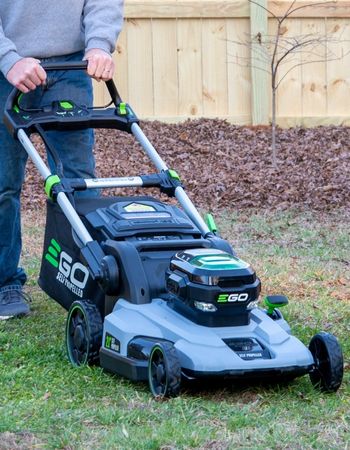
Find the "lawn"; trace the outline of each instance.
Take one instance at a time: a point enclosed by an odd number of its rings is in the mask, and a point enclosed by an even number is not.
[[[23,263],[29,275],[28,290],[33,297],[31,317],[0,323],[0,449],[28,449],[32,448],[63,449],[216,449],[350,449],[350,339],[350,250],[349,217],[342,211],[320,215],[309,212],[230,213],[226,211],[217,220],[223,235],[231,241],[241,258],[251,262],[263,282],[263,293],[286,293],[291,301],[284,313],[294,333],[306,344],[315,332],[323,330],[336,334],[342,344],[345,358],[345,372],[343,385],[337,394],[322,394],[314,390],[307,376],[298,379],[287,385],[262,386],[229,384],[212,386],[205,385],[185,386],[179,397],[166,401],[154,401],[146,384],[137,384],[103,372],[99,367],[75,369],[68,364],[63,343],[65,316],[63,309],[45,296],[35,284],[39,268],[43,225],[31,216],[25,218]]]

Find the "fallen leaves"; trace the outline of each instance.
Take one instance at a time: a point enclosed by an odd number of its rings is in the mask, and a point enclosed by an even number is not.
[[[278,129],[278,169],[274,169],[271,164],[271,127],[244,127],[232,125],[222,120],[200,119],[177,124],[167,124],[159,122],[146,122],[141,125],[145,134],[158,151],[169,167],[176,169],[180,175],[191,198],[197,206],[206,210],[258,208],[256,209],[285,209],[291,206],[323,211],[341,207],[349,208],[350,204],[349,188],[350,184],[350,128],[337,126],[310,128]],[[96,130],[96,173],[101,177],[137,175],[156,172],[139,145],[131,135],[112,130]],[[29,163],[23,194],[23,205],[25,209],[36,209],[44,204],[43,183],[33,166]],[[136,191],[124,189],[116,192],[131,194]],[[144,194],[145,190],[135,192]]]

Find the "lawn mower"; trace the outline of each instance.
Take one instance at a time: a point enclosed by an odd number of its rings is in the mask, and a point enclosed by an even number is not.
[[[270,295],[259,305],[261,283],[252,267],[238,257],[228,242],[219,236],[212,215],[203,219],[187,195],[176,171],[167,166],[140,128],[138,119],[130,106],[122,101],[113,81],[107,81],[107,86],[111,99],[109,106],[95,108],[79,105],[64,97],[41,109],[25,109],[22,105],[23,94],[14,89],[7,100],[4,119],[9,132],[21,143],[45,181],[45,191],[48,197],[44,246],[39,284],[44,291],[68,311],[66,323],[66,345],[69,360],[75,367],[98,362],[106,370],[133,380],[148,381],[153,397],[177,396],[183,379],[217,378],[237,380],[266,379],[272,382],[309,374],[313,385],[327,392],[337,391],[341,384],[343,373],[343,357],[340,345],[333,335],[321,331],[313,337],[308,347],[291,334],[291,330],[280,310],[289,302],[284,295]],[[108,128],[132,134],[157,169],[156,173],[136,176],[84,179],[66,179],[56,150],[45,137],[48,130],[79,130],[88,128]],[[177,199],[179,207],[150,196],[78,196],[80,191],[124,187],[158,188],[160,192]],[[39,133],[56,164],[57,172],[52,174],[29,138],[32,133]],[[85,70],[86,62],[42,65],[45,70]]]

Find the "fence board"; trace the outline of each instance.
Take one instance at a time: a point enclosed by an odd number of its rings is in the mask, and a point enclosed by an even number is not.
[[[125,7],[125,17],[130,18],[233,18],[250,17],[250,10],[248,1],[242,0],[145,0],[126,0]],[[299,8],[303,7],[293,14],[293,18],[310,17],[350,17],[350,0],[338,0],[334,2],[327,2],[326,0],[324,5],[319,5],[319,0],[303,0],[295,2],[295,7]],[[267,7],[271,11],[276,15],[283,15],[290,4],[290,0],[275,0],[268,2]],[[305,7],[313,3],[318,3],[317,7]]]
[[[325,116],[327,113],[327,83],[326,62],[327,50],[323,43],[313,48],[312,53],[304,52],[302,58],[304,63],[301,68],[302,70],[302,116]],[[301,23],[301,33],[304,35],[325,36],[326,32],[325,19],[316,19],[311,22],[304,18]],[[321,62],[311,62],[318,60]]]
[[[271,91],[268,77],[265,89],[251,71],[255,61],[248,46],[239,45],[238,41],[243,42],[258,30],[250,21],[249,2],[245,0],[150,0],[144,1],[126,0],[126,17],[124,29],[120,36],[114,58],[116,62],[116,72],[115,79],[123,99],[129,102],[141,118],[154,118],[171,121],[194,117],[221,117],[236,123],[257,123],[266,122],[266,114],[262,111],[270,101]],[[291,72],[279,88],[277,118],[278,124],[290,124],[347,123],[350,116],[347,100],[350,96],[350,56],[346,55],[345,59],[304,65]],[[349,51],[350,33],[350,0],[338,0],[337,2],[311,8],[301,8],[288,21],[288,36],[319,32],[326,33],[329,48],[339,53],[339,40],[344,39],[344,52]],[[289,0],[269,0],[266,6],[277,14],[282,14],[290,4]],[[103,104],[106,100],[106,94],[102,83],[96,83],[95,104]],[[268,27],[270,35],[277,28],[270,17]],[[302,0],[295,3],[295,7],[306,5],[310,2]],[[263,118],[256,119],[256,112],[261,113]],[[292,65],[283,66],[283,72]]]
[[[293,53],[290,57],[285,60],[280,66],[279,70],[278,81],[281,82],[277,90],[277,116],[302,116],[302,73],[300,64],[301,62],[301,53]],[[285,21],[285,32],[284,37],[301,36],[301,19],[290,20]]]
[[[249,3],[245,0],[192,0],[148,0],[144,1],[136,0],[127,0],[125,6],[125,17],[130,18],[210,18],[245,17],[249,17]]]
[[[252,124],[267,124],[269,120],[269,116],[268,112],[269,108],[268,83],[268,74],[269,66],[265,58],[264,43],[264,37],[267,35],[268,23],[267,11],[264,9],[268,6],[266,0],[257,0],[257,3],[251,3],[250,34],[252,40],[252,44],[250,58],[252,85]]]
[[[249,49],[245,46],[237,44],[245,39],[249,33],[249,21],[246,19],[237,19],[239,20],[228,19],[226,23],[227,31],[227,52],[228,88],[229,116],[241,117],[238,121],[246,120],[250,121],[251,111],[251,89],[250,58]]]
[[[188,19],[177,22],[178,58],[179,94],[179,115],[200,116],[203,114],[202,94],[202,66],[201,27],[201,23],[200,19]]]
[[[227,76],[226,31],[226,24],[223,20],[217,19],[209,19],[202,22],[202,45],[203,49],[202,54],[203,80],[203,114],[207,116],[222,116],[228,114]]]
[[[127,69],[129,87],[128,100],[137,113],[147,116],[154,116],[153,100],[154,96],[153,85],[153,71],[152,48],[152,35],[151,20],[145,19],[129,19],[126,23],[127,40],[128,44],[128,71]]]
[[[117,43],[115,55],[116,69],[115,81],[116,81],[120,95],[121,95],[122,99],[126,99],[129,98],[129,89],[128,66],[128,48],[126,26],[120,35]]]
[[[153,46],[153,58],[154,90],[154,113],[156,116],[173,117],[178,115],[178,92],[177,47],[177,25],[175,19],[165,19],[167,20],[154,19],[152,22]]]
[[[343,58],[327,63],[327,103],[328,109],[327,113],[329,116],[336,115],[349,115],[350,83],[350,55],[348,54]],[[349,21],[342,19],[327,19],[327,36],[334,41],[329,44],[330,50],[334,51],[335,56],[341,55],[342,52],[347,53],[349,52],[350,33],[350,26]],[[340,39],[345,40],[344,44],[342,45],[338,42]]]

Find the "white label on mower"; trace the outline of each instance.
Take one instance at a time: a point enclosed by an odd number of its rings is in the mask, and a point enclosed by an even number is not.
[[[242,293],[240,294],[230,294],[228,297],[228,302],[245,302],[247,299],[248,301],[249,295],[246,293]]]
[[[89,275],[89,271],[84,265],[79,262],[72,263],[72,257],[65,252],[63,250],[60,255],[60,259],[59,263],[58,272],[56,278],[59,282],[66,286],[68,289],[81,298],[83,298],[83,289],[85,288]]]

